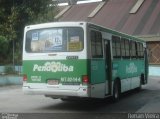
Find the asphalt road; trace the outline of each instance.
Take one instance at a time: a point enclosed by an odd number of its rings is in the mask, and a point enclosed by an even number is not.
[[[39,118],[40,119],[46,118],[46,113],[48,114],[48,118],[54,117],[54,113],[56,118],[62,118],[62,117],[66,118],[71,119],[75,117],[80,117],[81,119],[86,117],[91,118],[93,115],[93,118],[103,118],[109,116],[113,117],[113,113],[116,117],[118,116],[119,118],[119,114],[128,113],[132,113],[141,112],[142,109],[149,103],[156,99],[160,99],[160,77],[150,77],[149,83],[145,86],[143,86],[143,88],[140,92],[134,91],[128,92],[123,94],[122,97],[119,102],[115,103],[110,100],[110,99],[99,101],[96,100],[90,101],[66,102],[62,101],[59,99],[53,99],[45,97],[42,95],[24,95],[22,91],[22,87],[21,85],[17,86],[6,86],[0,87],[0,111],[1,113],[7,115],[4,113],[19,113],[19,117],[28,116],[27,118],[31,118],[32,117],[34,118],[38,116]],[[155,110],[155,111],[160,113],[160,110]],[[0,118],[1,119],[3,115],[1,115]]]

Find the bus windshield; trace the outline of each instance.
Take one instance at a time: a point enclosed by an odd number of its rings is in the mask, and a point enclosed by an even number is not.
[[[25,48],[26,52],[31,53],[41,53],[48,52],[46,53],[53,52],[73,52],[82,51],[84,47],[83,48],[84,40],[84,32],[82,28],[78,27],[59,27],[61,28],[57,28],[41,29],[31,30],[26,33],[26,43]]]

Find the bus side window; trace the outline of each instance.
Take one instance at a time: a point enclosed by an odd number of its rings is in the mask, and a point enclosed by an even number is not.
[[[101,32],[95,31],[92,30],[91,33],[91,47],[92,57],[95,58],[103,58],[103,54],[102,41],[102,36]]]
[[[144,58],[144,53],[143,44],[141,43],[137,43],[138,54],[138,58]]]
[[[141,43],[137,42],[137,47],[138,57],[139,59],[141,55],[140,50],[140,44]]]
[[[140,45],[140,50],[141,54],[140,52],[140,58],[144,58],[144,50],[142,42]]]
[[[121,38],[121,52],[122,58],[125,58],[125,45],[124,42],[125,44],[125,39],[123,38]]]
[[[125,39],[125,53],[126,51],[125,55],[126,54],[125,58],[130,58],[130,51],[129,40],[127,39]]]
[[[116,41],[115,38],[114,40],[112,36],[112,53],[114,58],[116,58]]]
[[[115,37],[116,41],[116,50],[117,58],[121,58],[121,48],[120,37]]]
[[[138,43],[136,41],[135,43],[136,47],[135,45],[136,51],[136,57],[138,60]]]
[[[130,41],[130,45],[131,43],[130,47],[131,51],[130,50],[131,56],[131,58],[137,58],[137,54],[136,56],[137,52],[136,54],[137,50],[136,46],[137,48],[136,43],[135,41]]]
[[[25,49],[27,52],[31,52],[32,51],[31,48],[31,32],[29,30],[28,33],[26,36],[26,42]]]
[[[112,36],[112,49],[113,57],[116,58],[120,58],[121,56],[121,46],[120,37],[114,36]]]

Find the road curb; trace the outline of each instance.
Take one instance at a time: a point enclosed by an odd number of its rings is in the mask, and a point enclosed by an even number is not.
[[[0,76],[0,86],[7,85],[22,85],[23,81],[23,80],[22,76]]]

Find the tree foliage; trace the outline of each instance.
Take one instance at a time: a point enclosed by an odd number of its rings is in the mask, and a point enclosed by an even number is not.
[[[5,59],[7,58],[6,50],[7,52],[9,45],[8,47],[8,42],[5,37],[1,36],[0,37],[0,44],[1,46],[0,51],[1,57],[0,55],[0,60],[2,60],[2,58]]]
[[[23,36],[24,26],[30,24],[35,24],[45,22],[49,22],[54,21],[54,15],[56,10],[56,6],[53,2],[52,0],[9,0],[0,0],[0,41],[0,46],[2,46],[4,42],[5,41],[8,45],[8,50],[0,48],[5,51],[8,57],[6,58],[11,59],[12,56],[13,42],[15,46],[15,61],[19,62],[20,59],[21,61],[22,47],[22,42]],[[0,53],[0,59],[4,59],[4,54],[3,56],[1,51]]]

